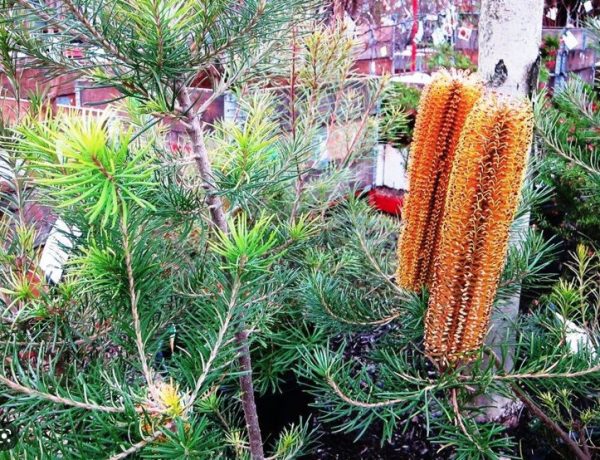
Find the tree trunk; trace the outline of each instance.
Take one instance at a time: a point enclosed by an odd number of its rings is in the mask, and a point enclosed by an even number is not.
[[[207,200],[214,225],[224,233],[230,233],[223,208],[221,199],[217,194],[213,182],[212,168],[205,143],[202,122],[199,115],[194,112],[192,99],[187,88],[182,88],[179,98],[179,102],[184,112],[188,114],[186,117],[187,129],[192,145],[193,157],[207,195]],[[252,366],[249,344],[248,332],[244,328],[244,313],[241,311],[239,319],[240,329],[236,332],[235,337],[239,354],[238,363],[241,371],[240,382],[242,404],[249,440],[251,460],[264,460],[264,450],[257,412],[253,385]]]
[[[541,38],[544,0],[482,0],[479,24],[479,71],[488,86],[498,93],[513,97],[529,96],[535,89],[539,67],[539,49]],[[494,313],[490,330],[486,342],[500,356],[500,344],[514,340],[514,334],[510,330],[510,325],[517,317],[519,311],[520,293],[502,304]],[[481,407],[486,407],[485,418],[489,420],[501,420],[507,417],[515,406],[515,401],[499,395],[487,395],[476,402]],[[517,242],[523,239],[530,218],[528,213],[520,219],[518,233],[511,236],[511,240]],[[513,356],[510,352],[506,357],[504,366],[507,371],[513,367]]]

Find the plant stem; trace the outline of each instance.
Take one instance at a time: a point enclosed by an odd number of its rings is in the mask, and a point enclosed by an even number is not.
[[[510,387],[514,393],[534,415],[540,419],[547,427],[561,438],[574,454],[578,460],[591,460],[591,456],[585,453],[577,443],[557,424],[539,407],[514,383]]]
[[[571,450],[579,460],[591,460],[591,456],[590,456],[584,452],[577,442],[574,441],[565,430],[564,430],[553,420],[531,399],[528,396],[516,383],[512,383],[509,387],[518,399],[537,417],[541,420],[544,425],[559,436]],[[494,351],[490,349],[486,350],[486,352],[492,359],[497,369],[501,372],[503,372],[504,368],[500,359]]]
[[[40,391],[23,385],[4,376],[0,375],[0,383],[14,391],[19,393],[24,394],[55,403],[68,406],[91,411],[96,411],[108,413],[124,413],[126,408],[118,406],[105,406],[85,401],[79,401]],[[141,412],[143,410],[140,408],[137,412]]]
[[[225,233],[228,233],[228,226],[222,206],[222,201],[219,196],[215,193],[215,187],[212,181],[213,177],[212,167],[208,155],[204,139],[204,135],[202,123],[199,117],[193,111],[191,107],[194,103],[190,95],[188,88],[182,88],[179,97],[182,111],[187,114],[184,119],[187,123],[186,131],[190,138],[192,146],[193,158],[200,176],[203,182],[203,187],[207,195],[207,201],[213,222],[218,229]]]
[[[125,261],[129,286],[129,290],[132,316],[137,348],[144,376],[149,389],[149,392],[155,396],[156,390],[153,384],[153,380],[152,373],[148,365],[144,348],[144,341],[142,335],[141,324],[138,307],[138,298],[133,271],[132,256],[129,244],[129,235],[127,226],[124,220],[121,218],[121,229],[123,241],[123,248],[125,256]],[[122,206],[126,206],[123,202]]]
[[[251,456],[253,460],[262,460],[265,458],[263,448],[262,438],[257,411],[254,395],[252,372],[252,367],[248,336],[248,331],[244,329],[242,324],[242,329],[236,332],[235,336],[239,351],[238,363],[243,372],[240,378],[240,386],[242,391],[241,398],[249,439]]]
[[[148,445],[165,434],[161,430],[157,430],[151,435],[134,444],[127,449],[120,453],[110,457],[109,460],[120,460],[134,454]]]
[[[192,144],[193,157],[207,195],[207,201],[213,222],[218,229],[225,233],[230,233],[223,208],[221,199],[216,193],[215,187],[212,181],[213,177],[212,168],[204,140],[203,126],[199,116],[193,110],[193,104],[188,87],[182,87],[178,98],[182,110],[186,114],[187,131]],[[251,358],[248,337],[248,333],[245,329],[244,311],[238,313],[239,329],[235,335],[239,353],[238,363],[241,371],[240,383],[242,403],[249,439],[251,456],[252,460],[264,460],[263,442],[258,419],[254,394]]]

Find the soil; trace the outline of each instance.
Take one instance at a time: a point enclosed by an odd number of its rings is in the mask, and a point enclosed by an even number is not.
[[[436,452],[438,446],[432,446],[427,439],[424,421],[419,418],[415,418],[409,422],[409,427],[404,434],[399,433],[395,435],[391,441],[382,445],[380,435],[380,427],[373,427],[358,440],[351,434],[338,434],[330,432],[327,426],[322,424],[317,427],[317,432],[320,436],[320,445],[310,457],[305,457],[306,459],[323,460],[380,460],[393,459],[416,460],[444,460],[449,458],[449,452]]]

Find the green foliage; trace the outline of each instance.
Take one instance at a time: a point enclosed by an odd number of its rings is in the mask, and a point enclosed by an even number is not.
[[[477,69],[476,67],[468,56],[459,51],[455,50],[453,46],[449,44],[442,44],[436,48],[434,53],[429,58],[427,64],[429,69],[433,70],[441,68],[453,68],[472,71]]]
[[[298,425],[293,425],[283,431],[275,444],[274,455],[275,458],[283,460],[291,460],[300,457],[309,453],[312,446],[310,441],[312,434],[309,428],[308,421],[304,422],[301,419]]]
[[[223,268],[228,271],[248,274],[266,272],[272,260],[267,257],[263,257],[272,249],[276,242],[276,234],[273,232],[267,234],[271,219],[265,217],[259,218],[249,230],[248,225],[247,218],[243,216],[230,225],[230,231],[228,235],[221,232],[218,234],[219,241],[211,244],[212,249],[224,259],[224,263]]]
[[[477,424],[475,421],[467,420],[468,427],[465,432],[461,431],[460,427],[445,427],[440,436],[434,438],[433,442],[442,446],[442,448],[455,448],[455,458],[462,460],[483,460],[487,459],[492,460],[499,460],[507,458],[517,458],[510,454],[516,447],[514,441],[504,435],[504,427],[499,425],[491,424]]]
[[[414,126],[414,118],[420,97],[420,91],[416,88],[397,82],[392,82],[386,89],[382,96],[380,112],[380,129],[379,136],[382,141],[390,143],[396,147],[401,147],[409,144],[412,139],[412,133]]]
[[[340,430],[354,433],[358,437],[378,426],[384,442],[408,426],[408,420],[422,420],[433,443],[450,450],[459,458],[499,458],[517,455],[516,441],[507,436],[502,425],[477,423],[478,409],[472,405],[473,395],[500,394],[515,398],[512,385],[522,385],[533,399],[536,391],[558,392],[560,388],[573,390],[573,400],[592,393],[599,377],[598,358],[589,351],[572,352],[559,332],[561,326],[551,312],[536,313],[523,319],[512,327],[517,340],[505,343],[496,361],[483,358],[492,351],[484,349],[473,365],[441,371],[431,365],[422,348],[423,326],[422,319],[427,303],[426,292],[421,296],[408,295],[397,288],[393,281],[395,259],[393,225],[388,218],[363,208],[360,202],[349,200],[344,208],[336,210],[330,217],[338,231],[321,238],[322,252],[314,248],[309,254],[314,272],[305,279],[303,294],[307,317],[319,326],[335,332],[335,339],[319,346],[312,345],[304,350],[305,363],[299,364],[298,371],[308,380],[317,405],[323,412],[322,418]],[[545,270],[557,251],[557,244],[547,240],[538,232],[530,230],[510,249],[496,302],[502,303],[519,289],[523,293],[548,286],[553,279]],[[521,216],[532,206],[548,198],[549,190],[528,181],[513,232],[520,235]],[[515,346],[516,362],[509,375],[501,367],[510,346]],[[356,343],[364,336],[369,338],[368,345],[356,353]],[[564,311],[569,318],[577,318],[572,311]],[[581,277],[590,280],[590,274]]]
[[[123,130],[118,125],[113,127],[113,136],[109,135],[108,124],[112,113],[108,112],[104,118],[88,115],[62,117],[57,121],[40,122],[29,126],[23,125],[17,132],[24,138],[18,145],[20,154],[29,159],[31,166],[42,175],[37,181],[40,186],[49,188],[55,199],[57,207],[70,207],[76,204],[88,208],[86,216],[91,224],[101,217],[100,224],[104,227],[110,219],[114,227],[120,212],[126,220],[128,201],[144,208],[153,206],[141,196],[152,192],[156,184],[151,180],[156,167],[149,155],[150,144],[136,146],[131,142],[132,132]]]
[[[451,450],[457,458],[498,458],[516,453],[497,425],[475,423],[478,410],[471,407],[472,395],[512,394],[517,387],[566,427],[597,421],[597,408],[565,410],[572,399],[589,400],[598,384],[596,299],[588,271],[597,262],[579,263],[577,280],[559,283],[545,304],[513,326],[516,362],[509,374],[484,348],[471,366],[448,370],[435,369],[422,351],[423,319],[428,293],[405,293],[394,281],[397,220],[372,211],[359,195],[362,185],[358,171],[371,161],[378,130],[387,141],[402,142],[409,132],[407,118],[418,102],[418,91],[392,84],[384,94],[388,80],[358,78],[352,71],[357,46],[341,24],[324,25],[310,16],[314,3],[282,0],[189,2],[184,0],[130,1],[66,0],[59,8],[21,1],[2,10],[3,62],[17,52],[27,55],[29,65],[44,66],[50,76],[75,71],[97,85],[113,85],[124,97],[121,122],[110,111],[102,117],[61,114],[47,120],[42,104],[4,141],[1,233],[8,243],[0,251],[2,365],[0,374],[5,410],[22,424],[23,440],[14,450],[15,457],[86,458],[133,455],[142,458],[250,458],[249,439],[239,400],[249,396],[241,391],[237,379],[246,371],[259,393],[279,390],[284,377],[307,383],[325,426],[360,435],[380,426],[382,443],[408,427],[407,419],[421,419],[433,443]],[[48,205],[69,228],[69,261],[57,287],[43,279],[34,230],[22,212],[29,199]],[[519,289],[538,288],[549,281],[544,272],[556,246],[532,230],[509,253],[497,302]],[[301,420],[267,443],[274,459],[292,459],[310,452],[314,435]],[[234,121],[217,121],[209,135],[201,116],[211,102],[233,88],[240,108]],[[181,122],[193,145],[193,158],[168,148],[172,123]],[[553,310],[587,331],[594,348],[571,350],[567,328]],[[533,187],[525,193],[520,215],[548,194],[546,189]],[[594,157],[562,152],[588,173],[595,169]],[[189,88],[202,78],[215,90],[205,101]],[[84,51],[85,59],[67,59],[74,42]],[[43,22],[57,22],[58,34],[42,34]],[[254,369],[240,369],[238,357],[253,358]],[[439,56],[455,61],[460,58],[443,49]],[[373,116],[383,96],[381,121]],[[595,116],[589,104],[582,108],[591,121]],[[357,351],[359,337],[369,338]]]
[[[242,108],[248,115],[244,123],[240,125],[234,120],[218,122],[212,137],[215,143],[215,176],[221,195],[226,198],[231,207],[243,209],[253,214],[261,208],[262,202],[261,197],[282,193],[283,189],[290,186],[296,175],[295,162],[279,146],[281,134],[274,113],[275,108],[272,98],[264,94],[257,94],[249,101],[243,103]]]
[[[598,130],[600,126],[600,115],[597,98],[592,88],[573,76],[564,89],[557,93],[551,101],[547,101],[545,93],[541,92],[536,101],[536,126],[547,152],[540,173],[540,179],[554,189],[552,206],[546,206],[536,211],[536,216],[542,226],[549,229],[571,243],[582,240],[600,241],[600,220],[596,211],[600,205],[599,197],[600,185],[600,165],[597,153],[600,146],[600,138]]]
[[[127,99],[103,116],[59,114],[53,120],[41,109],[30,115],[4,144],[13,187],[7,197],[19,205],[3,207],[2,230],[11,243],[2,254],[2,297],[7,321],[0,329],[4,350],[1,384],[6,387],[6,409],[22,422],[27,437],[14,451],[16,456],[77,458],[128,455],[151,458],[250,458],[248,435],[239,402],[238,330],[248,330],[255,365],[255,386],[260,392],[277,391],[281,379],[300,362],[299,348],[311,349],[326,341],[324,329],[312,326],[304,316],[300,294],[307,254],[321,237],[331,207],[351,193],[355,174],[347,165],[368,159],[375,139],[374,110],[385,82],[357,79],[351,72],[355,44],[340,27],[306,22],[312,2],[206,2],[166,1],[106,2],[69,0],[58,10],[26,1],[2,10],[2,22],[10,25],[11,50],[28,55],[28,64],[44,66],[49,75],[75,71],[95,85],[112,85]],[[57,287],[45,281],[34,245],[35,231],[24,223],[25,190],[54,211],[67,226],[69,260]],[[198,174],[188,156],[169,148],[169,127],[177,120],[188,129],[216,97],[235,87],[242,117],[232,122],[217,122],[210,134],[201,123],[193,141],[207,149],[213,174]],[[311,450],[313,434],[302,421],[285,429],[270,445],[274,458],[293,459]],[[215,91],[200,104],[188,87],[198,76],[208,79]],[[294,76],[294,85],[264,90],[264,83],[280,73]],[[318,149],[324,136],[344,146],[342,159]],[[40,34],[40,24],[57,18],[59,34]],[[84,51],[85,60],[64,58],[74,42]],[[214,222],[215,201],[225,214],[227,230]],[[330,156],[327,167],[315,174],[314,159]],[[20,268],[24,255],[38,278]]]
[[[109,3],[95,0],[67,0],[64,7],[27,1],[4,8],[2,21],[10,24],[12,49],[26,54],[52,72],[61,73],[66,69],[81,72],[97,84],[114,86],[122,95],[137,98],[149,113],[175,111],[180,88],[203,71],[209,76],[211,67],[215,65],[225,66],[227,70],[215,85],[230,85],[270,51],[279,45],[278,40],[296,19],[304,17],[312,8],[312,2],[265,1],[259,0],[240,3],[230,0],[222,0],[207,2],[193,2],[181,0],[137,0],[133,2],[120,0]],[[86,57],[85,62],[67,57],[74,38]],[[54,36],[42,32],[45,21],[58,26],[59,32]]]
[[[519,364],[515,372],[530,376],[522,380],[523,386],[529,394],[550,417],[567,431],[579,432],[580,442],[592,442],[593,428],[598,422],[598,399],[595,390],[600,382],[600,363],[598,357],[598,345],[600,337],[598,322],[600,270],[597,253],[580,244],[572,255],[572,260],[568,265],[568,275],[558,281],[531,316],[523,320],[523,337],[518,350]]]

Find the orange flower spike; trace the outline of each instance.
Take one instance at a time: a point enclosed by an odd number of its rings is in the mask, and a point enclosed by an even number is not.
[[[510,229],[517,207],[533,130],[533,115],[530,103],[512,101],[492,95],[480,99],[469,115],[458,146],[449,183],[439,249],[425,323],[425,346],[427,354],[434,360],[444,365],[460,360],[468,361],[481,346],[487,333],[494,299],[505,261]]]
[[[425,89],[421,97],[411,149],[409,172],[409,193],[402,212],[403,226],[398,244],[398,260],[397,281],[400,286],[415,291],[424,286],[429,286],[433,276],[433,267],[438,245],[447,187],[451,167],[460,133],[469,112],[482,93],[482,86],[477,77],[458,72],[451,72],[443,70],[435,74],[432,81]]]

